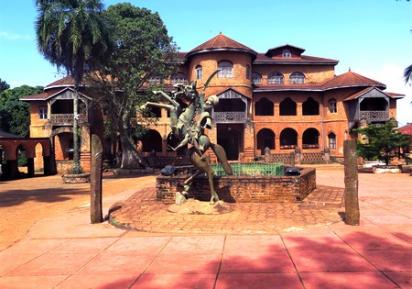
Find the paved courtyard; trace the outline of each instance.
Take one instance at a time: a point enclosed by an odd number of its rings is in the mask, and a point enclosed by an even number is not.
[[[326,288],[412,288],[412,177],[405,175],[384,175],[360,174],[361,227],[346,226],[339,219],[335,222],[316,226],[294,226],[271,233],[207,233],[203,234],[126,231],[114,227],[107,223],[90,225],[86,188],[69,188],[58,184],[56,177],[42,178],[1,183],[0,190],[1,239],[12,233],[15,220],[18,228],[24,223],[25,232],[17,234],[19,241],[9,244],[0,250],[0,288],[97,288],[101,289],[126,288]],[[142,189],[147,193],[154,184],[154,177],[105,180],[105,209],[117,201],[126,199]],[[343,188],[343,170],[324,167],[317,170],[318,185]],[[47,186],[54,188],[47,192]],[[9,218],[4,222],[4,215]],[[32,220],[25,220],[31,216]]]

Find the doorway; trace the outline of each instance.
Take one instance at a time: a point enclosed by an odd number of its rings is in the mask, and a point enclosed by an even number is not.
[[[243,124],[217,124],[217,143],[222,146],[225,150],[228,160],[239,160],[239,154],[243,149]]]

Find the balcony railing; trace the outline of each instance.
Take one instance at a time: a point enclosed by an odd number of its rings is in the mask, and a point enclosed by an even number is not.
[[[389,111],[387,110],[383,110],[385,111],[360,111],[360,120],[364,119],[368,122],[376,122],[385,121],[389,120]]]
[[[214,119],[216,122],[217,123],[242,123],[246,122],[247,116],[246,117],[246,112],[214,112]]]
[[[73,125],[73,114],[51,114],[50,123],[53,125]],[[79,114],[79,123],[82,123],[87,122],[87,116],[84,114]]]

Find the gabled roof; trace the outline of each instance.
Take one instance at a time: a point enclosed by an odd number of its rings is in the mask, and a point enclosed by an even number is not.
[[[354,100],[367,94],[373,92],[371,93],[375,93],[371,96],[375,97],[379,97],[382,96],[390,98],[395,99],[399,98],[399,96],[393,96],[393,93],[387,93],[383,91],[376,87],[368,87],[356,93],[355,93],[344,99],[344,101]]]
[[[67,87],[69,86],[74,87],[75,82],[74,81],[73,77],[69,76],[66,76],[53,82],[47,85],[46,84],[45,90],[52,89],[50,88],[63,87]]]
[[[328,81],[327,81],[323,84],[323,88],[326,90],[337,88],[350,87],[366,87],[375,86],[381,89],[385,89],[386,85],[375,80],[366,77],[351,71],[342,74],[338,76],[336,76],[332,79]]]
[[[235,51],[242,52],[250,54],[255,57],[257,53],[255,51],[248,47],[220,33],[216,36],[212,38],[198,46],[193,49],[186,54],[186,58],[196,54],[209,52],[220,51]]]
[[[272,58],[267,56],[267,55],[262,53],[258,53],[256,58],[253,64],[257,65],[268,64],[288,64],[311,65],[335,65],[339,62],[338,61],[333,59],[323,58],[305,55],[301,55],[300,57],[293,57],[289,58],[277,57]]]
[[[398,130],[403,134],[408,135],[412,135],[412,123],[409,123],[404,126],[399,128]]]
[[[295,46],[289,44],[285,44],[285,45],[278,46],[270,49],[264,54],[271,58],[272,56],[277,54],[281,54],[284,49],[288,49],[292,51],[296,52],[297,55],[301,55],[305,50],[305,49]]]
[[[45,101],[56,96],[61,94],[67,90],[69,90],[73,92],[75,92],[73,88],[69,87],[67,87],[57,91],[46,91],[42,93],[26,96],[21,97],[20,100],[25,101]],[[81,92],[79,92],[79,95],[90,100],[92,98],[91,97]]]

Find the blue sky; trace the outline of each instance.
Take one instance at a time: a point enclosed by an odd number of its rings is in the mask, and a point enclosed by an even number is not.
[[[336,68],[337,74],[347,71],[349,67],[354,71],[387,84],[389,90],[407,94],[407,97],[399,102],[399,119],[401,123],[412,122],[412,88],[404,84],[402,77],[403,68],[412,63],[412,3],[405,0],[296,0],[292,1],[278,0],[262,0],[246,1],[238,0],[178,1],[141,0],[128,2],[159,12],[171,35],[182,51],[187,51],[221,32],[259,52],[265,52],[268,48],[287,43],[307,49],[304,54],[337,59],[340,61]],[[34,22],[37,14],[33,0],[18,0],[14,1],[2,0],[0,14],[0,78],[6,81],[14,87],[22,84],[37,85],[45,85],[63,76],[41,56],[37,50],[34,31]],[[123,1],[107,0],[102,2],[107,6]]]

